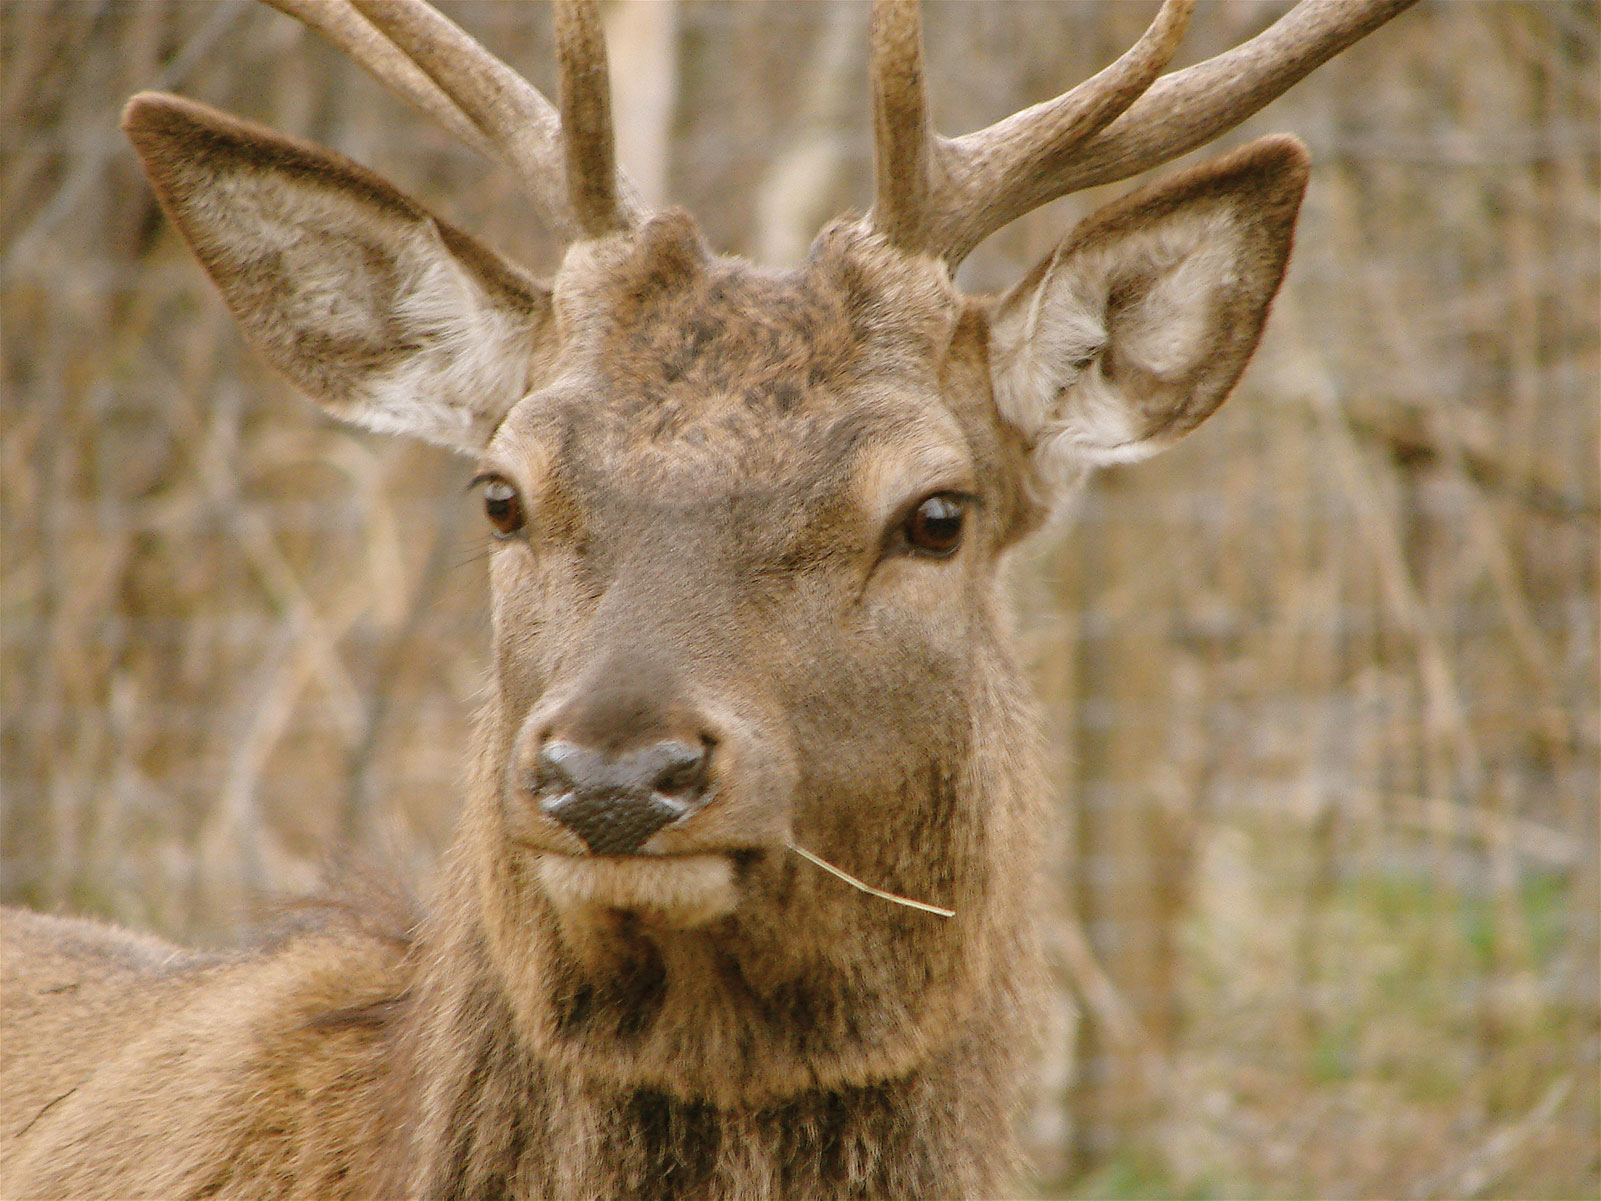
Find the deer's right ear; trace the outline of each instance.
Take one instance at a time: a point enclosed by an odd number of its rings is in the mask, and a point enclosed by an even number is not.
[[[337,155],[176,97],[146,93],[132,98],[122,121],[162,204],[220,289],[249,341],[300,388],[337,417],[377,430],[410,434],[469,454],[481,450],[508,409],[525,393],[550,325],[550,293],[530,277],[359,166]]]
[[[996,401],[1003,415],[1032,445],[1034,473],[1051,491],[1078,479],[1094,466],[1140,459],[1166,448],[1212,413],[1230,392],[1254,350],[1284,271],[1308,172],[1308,154],[1297,139],[1268,137],[1120,200],[1091,215],[998,304],[992,316],[990,357]]]

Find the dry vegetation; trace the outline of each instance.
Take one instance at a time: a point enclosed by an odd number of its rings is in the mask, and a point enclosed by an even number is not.
[[[1031,1134],[1042,1180],[1084,1194],[1593,1197],[1601,1187],[1598,1093],[1598,220],[1601,22],[1595,2],[1433,2],[1313,76],[1244,131],[1296,130],[1317,162],[1292,273],[1257,361],[1232,403],[1180,451],[1096,482],[1067,530],[1020,565],[1024,633],[1045,694],[1063,801],[1060,1003]],[[3,889],[6,901],[94,911],[198,941],[223,941],[267,892],[308,890],[334,848],[385,858],[419,881],[454,821],[454,780],[486,650],[478,523],[460,462],[328,425],[254,361],[145,189],[115,127],[119,103],[136,88],[164,85],[333,145],[379,168],[511,253],[547,267],[550,253],[507,185],[286,21],[246,3],[9,2],[0,6],[4,407],[0,423]],[[863,10],[855,5],[690,4],[611,9],[627,88],[667,97],[667,108],[635,111],[624,148],[726,248],[795,254],[796,231],[867,194]],[[982,124],[1096,69],[1136,35],[1150,5],[1097,0],[1081,4],[933,5],[927,23],[938,122],[952,132]],[[538,5],[452,5],[463,24],[548,87],[548,16]],[[973,286],[1002,285],[1043,252],[1095,196],[1060,203],[993,238],[965,268]],[[1187,53],[1196,58],[1255,31],[1282,5],[1224,0],[1201,7]]]

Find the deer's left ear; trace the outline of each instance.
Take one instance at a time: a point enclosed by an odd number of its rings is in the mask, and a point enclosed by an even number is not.
[[[1294,137],[1267,137],[1094,212],[994,308],[991,325],[992,383],[1001,413],[1033,446],[1035,474],[1043,482],[1076,480],[1094,465],[1143,459],[1173,443],[1218,408],[1239,377],[1257,342],[1283,275],[1308,174],[1308,153]]]

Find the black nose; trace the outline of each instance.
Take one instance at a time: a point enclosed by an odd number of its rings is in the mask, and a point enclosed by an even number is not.
[[[614,856],[633,854],[657,830],[693,810],[700,803],[706,787],[710,752],[709,743],[668,740],[612,753],[565,740],[550,740],[540,748],[535,789],[542,811],[578,834],[592,854]]]

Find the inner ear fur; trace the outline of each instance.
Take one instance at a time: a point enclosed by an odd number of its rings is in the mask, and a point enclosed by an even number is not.
[[[1233,388],[1258,342],[1271,302],[1283,277],[1310,161],[1303,144],[1290,136],[1267,137],[1116,201],[1091,215],[995,306],[991,321],[991,354],[996,398],[1003,415],[1033,444],[1042,474],[1072,479],[1093,465],[1143,458],[1173,443],[1214,411]]]
[[[248,340],[264,357],[334,416],[371,428],[417,436],[468,453],[479,451],[505,413],[524,393],[551,313],[548,289],[471,237],[443,221],[380,178],[342,156],[177,97],[142,93],[127,104],[122,125],[138,152],[159,200],[221,291]]]

